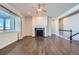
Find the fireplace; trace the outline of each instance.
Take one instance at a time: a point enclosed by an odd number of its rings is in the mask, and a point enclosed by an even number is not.
[[[38,37],[44,37],[44,28],[35,28],[35,36]]]

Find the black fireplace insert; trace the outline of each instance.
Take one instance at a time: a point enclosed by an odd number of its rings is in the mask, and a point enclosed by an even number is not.
[[[44,28],[35,28],[35,34],[36,38],[37,36],[42,37],[44,37]]]

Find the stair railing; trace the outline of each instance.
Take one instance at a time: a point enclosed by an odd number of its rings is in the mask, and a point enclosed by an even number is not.
[[[72,41],[72,30],[65,30],[59,29],[59,31],[63,31],[70,32],[70,41]]]

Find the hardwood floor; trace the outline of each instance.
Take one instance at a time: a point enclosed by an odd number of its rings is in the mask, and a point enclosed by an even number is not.
[[[12,44],[5,48],[1,50],[0,49],[0,54],[3,55],[74,55],[72,54],[76,55],[79,54],[79,42],[73,41],[71,44],[69,40],[63,39],[54,35],[51,37],[44,38],[40,37],[35,38],[31,37],[24,37],[23,40],[21,40]]]

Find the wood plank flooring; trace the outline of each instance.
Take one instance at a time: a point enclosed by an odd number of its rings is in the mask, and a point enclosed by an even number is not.
[[[44,37],[39,37],[35,38],[31,37],[24,37],[23,40],[17,41],[19,42],[14,43],[7,47],[1,50],[0,49],[0,54],[3,55],[78,55],[79,53],[79,42],[77,41],[78,42],[74,41],[73,41],[71,44],[69,40],[64,39],[54,35],[52,37],[42,38]]]

